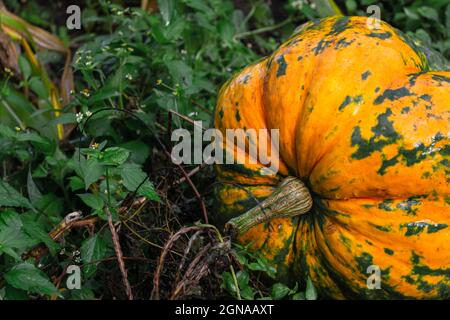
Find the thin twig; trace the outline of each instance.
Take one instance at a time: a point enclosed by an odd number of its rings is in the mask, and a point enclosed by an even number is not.
[[[130,284],[128,280],[127,272],[123,259],[123,255],[120,244],[118,235],[113,223],[112,216],[108,206],[106,206],[105,209],[107,216],[108,220],[108,224],[111,232],[115,251],[117,258],[120,270],[122,274],[123,283],[125,287],[127,296],[129,300],[133,300],[133,295]]]
[[[192,170],[187,174],[188,176],[189,178],[198,172],[207,165],[206,163],[202,163],[202,164],[198,166]],[[180,184],[186,181],[186,179],[187,178],[183,177],[174,182],[174,184],[170,187],[172,187],[176,185]]]
[[[179,230],[172,236],[169,239],[166,243],[160,257],[159,262],[156,269],[154,273],[153,282],[153,289],[151,295],[151,300],[159,300],[159,284],[160,274],[162,270],[164,263],[165,258],[175,241],[179,239],[182,235],[194,230],[198,230],[201,228],[197,226],[192,226],[190,227],[185,227]]]

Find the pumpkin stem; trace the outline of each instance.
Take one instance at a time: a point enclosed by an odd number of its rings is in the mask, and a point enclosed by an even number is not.
[[[266,222],[274,218],[291,217],[297,216],[306,213],[311,209],[313,201],[308,189],[301,180],[293,176],[289,176],[283,180],[275,191],[258,205],[239,216],[229,220],[225,226],[225,232],[234,237],[238,236],[244,233],[254,226],[258,224]]]

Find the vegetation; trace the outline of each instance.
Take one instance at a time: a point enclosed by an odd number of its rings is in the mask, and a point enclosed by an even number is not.
[[[159,298],[316,299],[317,295],[310,280],[288,287],[274,280],[273,267],[263,258],[235,244],[209,223],[209,212],[213,212],[212,190],[216,182],[211,166],[175,165],[170,161],[171,133],[176,128],[193,129],[193,121],[202,120],[204,129],[210,126],[219,88],[233,73],[271,53],[302,24],[312,19],[334,14],[367,15],[366,8],[375,2],[380,5],[382,19],[450,58],[450,4],[449,0],[383,1],[362,0],[332,1],[197,0],[121,1],[85,1],[81,7],[82,30],[68,30],[66,25],[68,1],[4,1],[0,6],[0,167],[0,299],[140,299]],[[66,283],[72,265],[80,266],[82,273],[81,288],[69,290]],[[80,210],[83,217],[66,215]]]

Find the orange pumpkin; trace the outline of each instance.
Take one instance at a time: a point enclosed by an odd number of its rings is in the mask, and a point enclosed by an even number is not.
[[[253,250],[259,250],[276,264],[281,278],[294,274],[297,281],[310,276],[321,296],[335,298],[450,298],[450,206],[449,168],[450,102],[450,71],[444,60],[429,50],[414,43],[399,31],[382,21],[379,30],[370,29],[365,17],[333,17],[306,24],[293,36],[270,56],[246,68],[226,83],[220,92],[215,115],[215,126],[225,134],[226,129],[279,129],[279,149],[280,161],[278,173],[263,175],[264,164],[250,164],[216,165],[217,176],[222,185],[217,191],[218,206],[216,220],[234,228],[240,242],[252,244]],[[371,289],[372,270],[380,270],[380,289]],[[248,148],[234,147],[227,150],[236,158],[241,154],[248,160]],[[290,214],[281,214],[289,205],[298,207]],[[283,180],[288,175],[297,187]],[[247,142],[261,145],[261,139]],[[314,203],[305,205],[307,197]]]

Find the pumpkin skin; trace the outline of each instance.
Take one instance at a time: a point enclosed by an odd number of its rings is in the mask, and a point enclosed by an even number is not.
[[[269,57],[247,67],[225,84],[219,94],[215,115],[215,126],[225,134],[225,129],[280,129],[280,167],[277,174],[262,175],[263,164],[216,165],[217,178],[221,185],[216,189],[217,209],[216,218],[219,224],[246,211],[271,194],[285,176],[292,175],[301,179],[309,188],[314,200],[313,208],[306,214],[292,218],[280,218],[254,227],[239,237],[239,241],[264,254],[276,264],[280,278],[303,279],[310,276],[321,297],[341,299],[347,298],[392,299],[428,298],[441,299],[450,298],[450,194],[449,179],[450,144],[450,68],[441,57],[415,44],[400,32],[382,21],[379,30],[368,29],[366,17],[332,17],[306,24]],[[381,271],[381,289],[370,290],[367,285],[369,265],[377,265]],[[235,147],[232,151],[235,158],[246,151]]]

